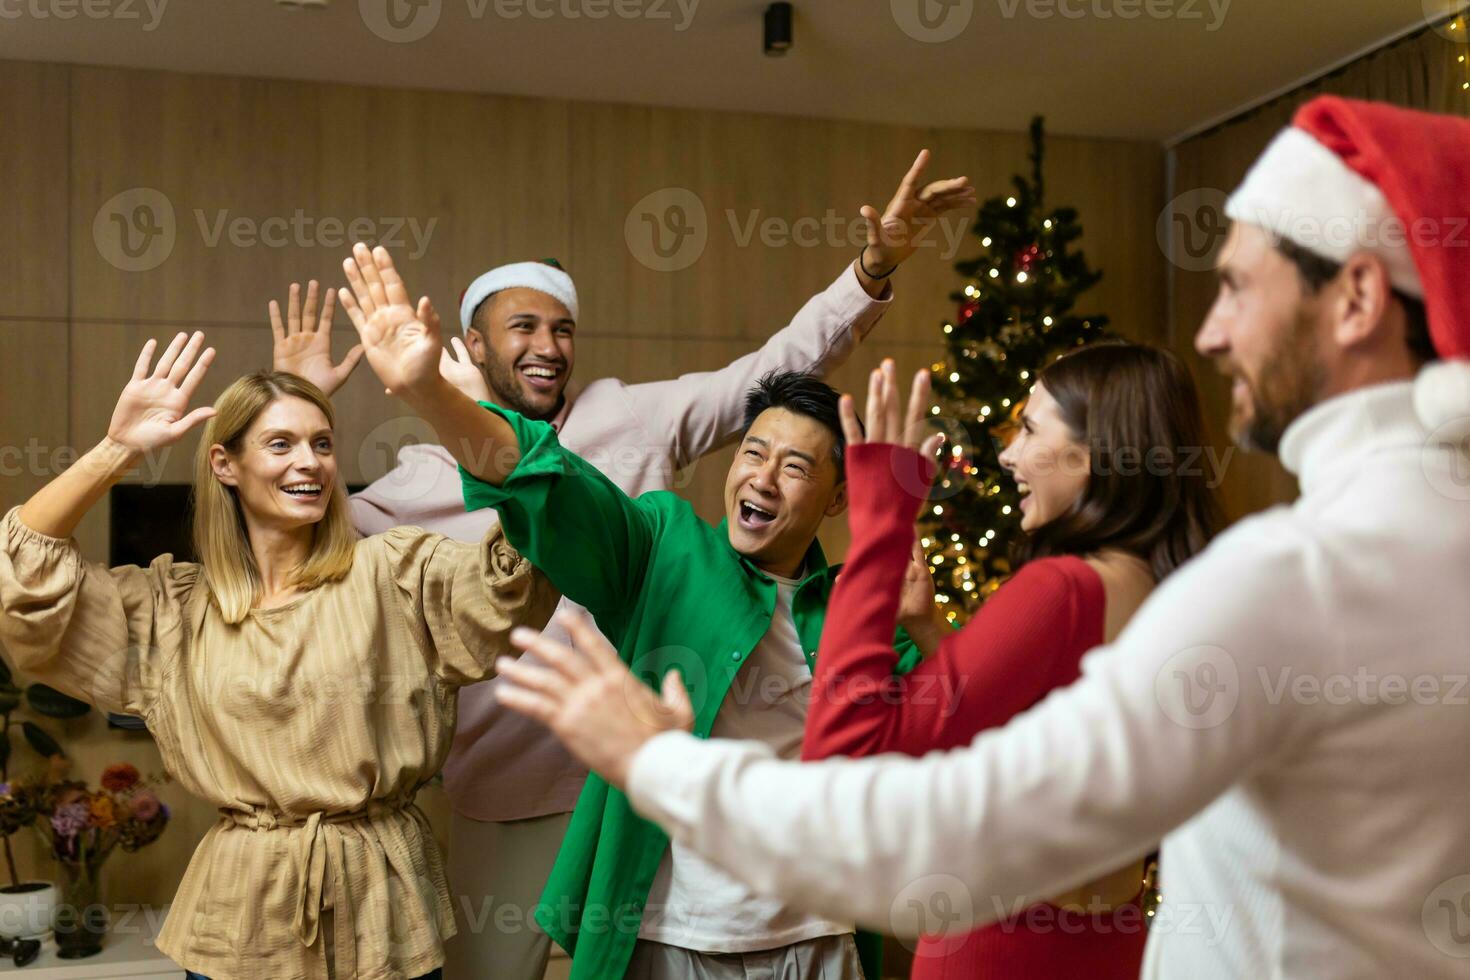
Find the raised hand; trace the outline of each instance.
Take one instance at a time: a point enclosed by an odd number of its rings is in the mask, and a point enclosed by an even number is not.
[[[922,149],[882,214],[870,205],[865,205],[859,210],[866,223],[867,244],[863,253],[864,268],[872,275],[885,276],[911,255],[941,215],[951,210],[976,204],[976,192],[965,176],[936,181],[920,186],[920,181],[930,158],[929,150]]]
[[[886,443],[906,446],[932,459],[944,440],[944,434],[929,432],[926,422],[931,384],[928,369],[922,369],[915,375],[906,413],[900,414],[895,362],[890,358],[883,361],[881,367],[871,371],[866,411],[865,428],[859,425],[852,395],[843,394],[839,403],[839,414],[848,446],[869,443]]]
[[[339,364],[333,364],[331,352],[331,327],[334,313],[335,291],[326,289],[319,318],[317,314],[318,282],[313,279],[308,283],[303,306],[299,283],[291,283],[289,290],[286,320],[283,324],[280,305],[274,299],[269,302],[269,315],[274,340],[272,362],[274,370],[291,373],[310,381],[329,396],[344,384],[362,357],[364,348],[360,344],[351,348]]]
[[[216,414],[211,405],[188,411],[189,402],[205,375],[215,355],[214,348],[203,348],[204,334],[196,331],[191,337],[180,332],[150,369],[156,343],[152,338],[146,342],[135,365],[132,376],[120,395],[109,425],[108,439],[136,455],[176,443],[191,429]]]
[[[421,298],[414,306],[387,250],[381,246],[370,250],[360,242],[343,264],[351,289],[339,289],[340,300],[357,330],[369,364],[390,393],[404,395],[438,381],[442,349],[439,318],[427,296]]]
[[[690,730],[695,716],[689,697],[677,673],[671,671],[663,680],[661,695],[656,694],[632,674],[605,638],[592,628],[588,619],[580,613],[562,612],[555,617],[568,631],[575,647],[563,645],[534,630],[519,627],[510,638],[518,648],[536,653],[540,665],[503,657],[495,663],[501,680],[496,695],[505,706],[546,724],[574,755],[618,788],[625,787],[632,758],[646,741],[667,730]]]
[[[900,599],[899,616],[900,624],[932,616],[935,609],[935,589],[932,576],[923,551],[919,544],[915,541],[905,576]]]
[[[454,353],[447,348],[442,351],[439,369],[441,376],[467,397],[477,402],[492,400],[490,390],[479,367],[474,363],[464,342],[458,336],[451,339]]]

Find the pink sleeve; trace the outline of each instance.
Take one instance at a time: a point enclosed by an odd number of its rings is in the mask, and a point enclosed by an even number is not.
[[[676,468],[680,468],[728,442],[742,429],[745,393],[764,374],[778,370],[803,371],[823,376],[841,366],[882,316],[891,300],[891,287],[877,301],[867,295],[850,263],[830,286],[807,301],[788,324],[760,348],[715,371],[690,373],[670,380],[630,386],[625,390],[630,408],[648,432],[672,447]]]

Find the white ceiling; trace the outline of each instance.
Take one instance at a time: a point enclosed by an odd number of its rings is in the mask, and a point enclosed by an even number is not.
[[[1317,73],[1417,24],[1453,0],[795,0],[795,47],[784,59],[761,54],[762,0],[327,0],[324,9],[285,9],[273,0],[0,0],[0,58],[51,61],[817,116],[917,125],[1018,129],[1040,111],[1054,133],[1165,140]],[[403,36],[424,33],[417,40],[395,41],[388,7],[396,9]],[[954,33],[949,40],[925,40],[922,6],[936,37]]]

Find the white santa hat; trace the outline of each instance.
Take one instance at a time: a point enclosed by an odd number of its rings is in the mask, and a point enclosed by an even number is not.
[[[1225,205],[1228,217],[1260,226],[1315,254],[1339,263],[1364,250],[1382,259],[1394,288],[1425,303],[1432,344],[1444,361],[1425,368],[1415,381],[1415,406],[1423,424],[1448,439],[1470,438],[1470,224],[1470,120],[1403,109],[1385,104],[1321,96],[1300,107],[1291,126],[1275,138]]]
[[[578,303],[576,289],[570,276],[552,258],[539,261],[524,261],[503,265],[486,272],[473,281],[461,296],[460,311],[462,330],[469,333],[475,312],[481,303],[492,294],[510,288],[531,288],[545,293],[563,304],[574,321],[578,318]]]

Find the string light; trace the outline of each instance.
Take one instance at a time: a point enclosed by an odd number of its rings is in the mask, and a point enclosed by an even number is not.
[[[1046,219],[1043,223],[1043,227],[1047,229],[1051,228],[1053,223],[1050,219]]]
[[[931,415],[936,415],[936,416],[940,413],[940,409],[938,405],[936,405],[931,407]]]
[[[1053,319],[1050,315],[1043,317],[1043,325],[1050,327],[1053,323]]]
[[[998,268],[992,268],[989,273],[991,278],[998,278],[1000,274]]]
[[[1002,508],[1002,515],[1009,515],[1012,511],[1011,505],[1004,505]]]
[[[951,334],[953,330],[953,326],[950,324],[945,324],[943,327],[943,332],[946,334]]]
[[[951,383],[955,383],[959,381],[959,376],[958,372],[951,372],[949,376],[949,380]]]
[[[1017,272],[1016,281],[1019,283],[1025,283],[1028,278],[1027,273],[1023,271]]]
[[[1007,207],[1015,207],[1017,203],[1017,199],[1014,197],[1008,197],[1006,201]]]
[[[991,238],[987,236],[987,237],[982,238],[982,246],[987,248],[991,246],[992,242]]]
[[[943,508],[940,504],[933,507],[932,513],[937,516],[943,514]]]

